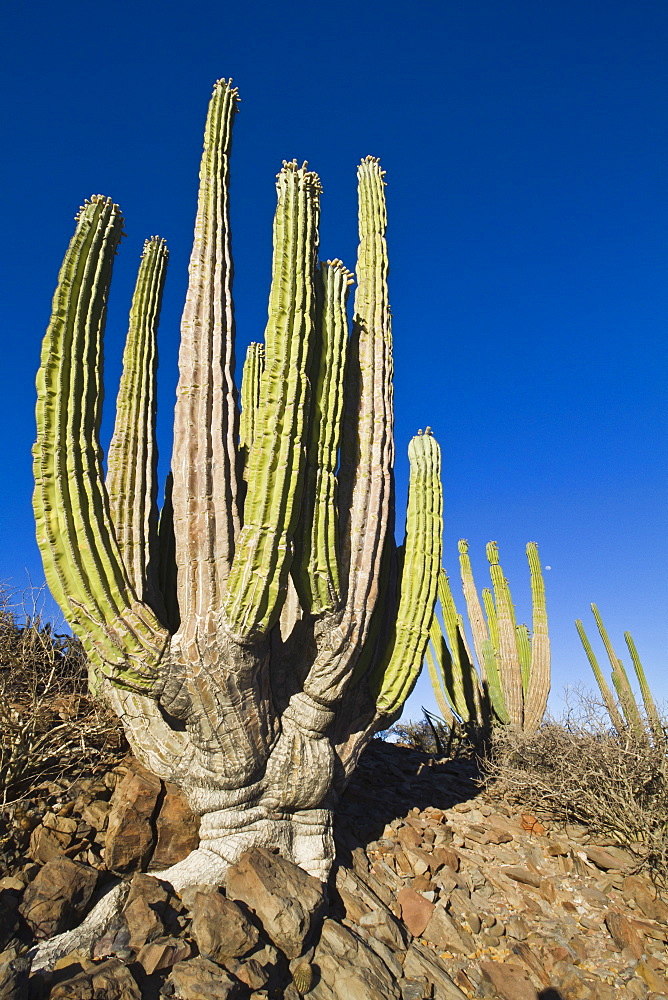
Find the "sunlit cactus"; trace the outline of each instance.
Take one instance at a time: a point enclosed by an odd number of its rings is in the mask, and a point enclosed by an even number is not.
[[[592,603],[591,608],[599,634],[602,640],[612,668],[611,675],[616,696],[612,693],[599,664],[581,620],[575,620],[576,627],[603,699],[604,704],[614,728],[621,737],[630,731],[637,737],[642,738],[649,735],[658,740],[664,739],[663,726],[633,639],[630,632],[623,633],[640,689],[644,707],[644,717],[637,702],[622,660],[617,656],[597,606]]]
[[[271,291],[264,343],[250,346],[244,367],[240,415],[235,381],[234,322],[229,222],[229,152],[238,91],[223,79],[215,85],[207,119],[189,284],[182,322],[172,468],[158,519],[155,438],[155,338],[167,251],[158,237],[147,242],[135,291],[106,482],[99,433],[102,392],[101,352],[111,268],[124,225],[117,205],[98,195],[83,207],[61,271],[38,378],[35,508],[38,538],[49,586],[88,652],[95,687],[118,712],[136,756],[155,774],[180,786],[201,820],[201,847],[163,875],[175,886],[217,881],[242,851],[257,844],[275,847],[318,878],[326,879],[333,856],[331,813],[365,743],[397,716],[416,679],[426,650],[441,560],[442,504],[439,448],[431,433],[415,437],[409,447],[410,479],[404,552],[400,570],[394,535],[392,356],[383,172],[377,159],[366,157],[358,168],[360,242],[350,331],[346,299],[354,276],[339,260],[317,263],[321,187],[316,174],[290,161],[278,173]]]
[[[530,573],[533,611],[531,633],[525,624],[517,624],[510,589],[499,562],[497,542],[489,542],[486,549],[493,589],[483,588],[481,600],[476,589],[466,540],[459,540],[459,551],[461,580],[473,641],[473,651],[469,648],[463,618],[457,611],[447,574],[441,570],[438,588],[441,618],[435,610],[431,625],[431,643],[427,651],[427,664],[439,710],[449,725],[456,721],[487,732],[493,724],[511,725],[530,733],[538,729],[545,713],[550,686],[550,654],[544,584],[536,543],[528,543],[526,550]]]

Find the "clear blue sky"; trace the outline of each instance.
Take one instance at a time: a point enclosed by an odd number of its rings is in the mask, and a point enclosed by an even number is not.
[[[321,252],[354,266],[356,237],[355,166],[368,153],[380,156],[387,171],[396,377],[397,480],[400,509],[405,496],[408,438],[429,423],[443,448],[445,503],[444,563],[456,574],[458,538],[468,537],[480,585],[486,578],[485,542],[496,538],[521,621],[531,612],[524,543],[536,540],[544,563],[554,659],[553,690],[591,678],[573,623],[597,602],[622,655],[622,630],[631,629],[656,693],[668,700],[666,653],[666,197],[665,193],[668,8],[661,0],[443,0],[439,3],[364,2],[348,5],[242,3],[71,1],[5,5],[1,35],[3,228],[2,257],[3,384],[0,447],[0,578],[18,587],[42,580],[31,515],[34,377],[56,277],[78,206],[91,193],[109,194],[123,207],[128,235],[117,258],[107,339],[107,434],[117,385],[125,320],[142,240],[157,232],[169,241],[171,260],[161,328],[160,425],[163,473],[168,463],[179,321],[193,224],[203,121],[213,80],[232,75],[243,97],[235,128],[232,197],[239,351],[262,334],[266,314],[275,174],[283,158],[307,159],[324,184]],[[428,682],[421,682],[410,706],[413,716],[430,700]]]

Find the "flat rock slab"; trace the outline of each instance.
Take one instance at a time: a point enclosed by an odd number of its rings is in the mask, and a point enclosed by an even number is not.
[[[305,943],[320,920],[325,908],[325,890],[323,884],[294,864],[264,848],[255,848],[244,853],[228,872],[225,881],[226,894],[229,899],[242,901],[256,913],[270,939],[290,958],[295,958],[302,954]]]
[[[97,882],[98,872],[89,867],[66,858],[60,858],[46,863],[25,890],[19,911],[38,939],[48,938],[73,926],[81,916],[91,898]]]
[[[436,953],[415,941],[407,951],[403,967],[404,976],[419,979],[426,977],[427,981],[433,985],[433,992],[434,1000],[467,1000],[466,994],[453,982]]]

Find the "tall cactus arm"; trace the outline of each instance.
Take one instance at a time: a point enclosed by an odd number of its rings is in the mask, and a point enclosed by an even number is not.
[[[348,292],[353,276],[338,259],[320,264],[316,282],[317,324],[316,370],[314,374],[314,398],[312,402],[312,418],[307,451],[303,513],[298,534],[295,540],[295,558],[292,572],[303,608],[314,614],[336,609],[340,601],[340,591],[337,543],[337,488],[336,471],[343,399],[344,364],[348,339],[346,304]]]
[[[357,283],[354,306],[353,335],[358,370],[352,373],[352,380],[358,382],[358,404],[354,435],[348,435],[342,455],[342,468],[354,469],[348,508],[342,519],[343,539],[343,568],[347,576],[346,623],[353,624],[358,648],[364,642],[378,594],[379,571],[391,505],[393,461],[392,349],[391,322],[387,287],[388,262],[386,238],[387,218],[384,191],[384,173],[377,158],[367,157],[358,167],[359,222],[359,245],[356,271]]]
[[[454,707],[459,716],[466,722],[471,721],[475,718],[475,708],[471,703],[471,698],[467,698],[467,691],[472,692],[473,684],[471,677],[465,677],[466,672],[470,674],[473,669],[472,664],[462,657],[464,650],[460,635],[459,618],[446,571],[442,568],[439,573],[438,588],[438,596],[442,611],[445,631],[451,659],[450,672],[446,676]]]
[[[617,657],[608,634],[596,605],[592,603],[591,607],[599,633],[603,642],[611,664],[613,682],[628,725],[638,734],[642,736],[643,728],[641,716],[623,664]]]
[[[537,546],[535,542],[528,542],[526,549],[530,572],[532,605],[531,667],[529,677],[528,689],[525,698],[524,726],[526,731],[533,732],[539,727],[545,712],[550,689],[551,667],[550,646],[544,581]]]
[[[649,725],[655,737],[659,738],[663,734],[663,730],[659,714],[648,684],[644,670],[634,641],[630,632],[625,632],[624,636],[627,647],[629,651],[641,692]]]
[[[431,648],[428,645],[426,653],[426,660],[430,679],[435,699],[440,713],[446,724],[452,727],[455,723],[455,717],[449,704],[447,699],[447,695],[444,687],[442,675],[437,665]]]
[[[617,705],[596,658],[581,620],[576,620],[575,624],[583,646],[603,698],[604,703],[614,727],[620,735],[624,734],[627,728],[618,710]]]
[[[496,542],[489,542],[486,548],[494,592],[499,640],[499,667],[505,705],[512,725],[523,727],[523,696],[521,671],[517,646],[515,617],[509,587],[499,563],[498,547]]]
[[[123,564],[110,517],[108,497],[104,486],[99,431],[101,411],[101,345],[113,258],[123,227],[119,208],[103,196],[96,196],[80,210],[76,231],[63,262],[54,299],[52,317],[43,343],[42,362],[37,378],[37,439],[34,450],[35,493],[34,502],[38,541],[49,587],[96,668],[116,683],[138,691],[150,691],[157,676],[159,664],[168,636],[150,609],[138,601]]]
[[[123,361],[123,369],[117,401],[115,426],[108,452],[106,486],[109,497],[111,515],[120,552],[134,591],[160,615],[161,605],[157,568],[157,532],[158,522],[157,499],[157,451],[155,435],[156,407],[155,387],[157,363],[156,336],[168,257],[166,242],[156,235],[145,243],[132,303]]]
[[[244,522],[228,583],[225,605],[228,626],[234,636],[242,641],[265,633],[277,619],[284,599],[292,556],[292,538],[299,514],[305,464],[304,457],[309,398],[308,365],[314,337],[314,276],[317,250],[320,185],[317,176],[294,162],[285,164],[278,176],[278,205],[275,218],[273,269],[268,322],[265,335],[265,365],[261,394],[261,425],[257,431],[248,469],[248,490],[244,511]]]
[[[239,445],[243,455],[245,468],[244,474],[246,477],[249,456],[259,419],[259,408],[261,379],[264,369],[264,345],[257,343],[251,343],[248,347],[242,373],[241,396],[241,407]]]
[[[379,668],[382,679],[376,703],[378,712],[383,716],[396,717],[417,680],[429,640],[429,631],[434,609],[442,554],[443,504],[440,470],[441,456],[437,442],[430,434],[413,437],[409,445],[410,475],[406,525],[405,555],[401,581],[400,599],[395,628]]]
[[[174,486],[173,494],[175,538],[179,566],[178,593],[182,617],[202,615],[219,609],[240,525],[237,492],[237,456],[238,414],[234,378],[234,325],[231,287],[232,275],[228,194],[232,123],[237,107],[238,93],[228,80],[216,82],[207,115],[193,247],[189,267],[189,283],[181,327],[180,372],[175,412],[173,462]]]
[[[475,654],[480,668],[482,680],[487,680],[485,658],[483,650],[483,643],[489,639],[489,632],[485,620],[483,610],[474,581],[467,540],[460,539],[458,545],[461,578],[463,591],[472,632]]]

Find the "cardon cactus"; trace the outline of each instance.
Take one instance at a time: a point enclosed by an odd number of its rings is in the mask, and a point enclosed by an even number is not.
[[[624,636],[640,689],[645,711],[644,719],[637,702],[622,660],[617,657],[597,606],[592,604],[591,609],[612,668],[611,675],[617,698],[613,695],[598,662],[587,635],[582,620],[576,620],[575,624],[613,726],[621,737],[630,730],[637,737],[643,738],[648,736],[657,740],[665,739],[662,723],[631,633],[625,631]]]
[[[401,571],[394,539],[392,357],[383,170],[371,156],[358,166],[359,241],[352,329],[349,335],[346,301],[353,276],[338,259],[317,264],[320,187],[317,175],[291,161],[278,173],[272,280],[264,345],[251,345],[244,370],[241,422],[235,385],[234,324],[228,200],[230,139],[238,92],[225,79],[216,83],[207,118],[189,286],[182,322],[172,468],[163,509],[158,518],[155,449],[155,335],[167,252],[158,237],[146,245],[134,299],[106,483],[98,434],[102,394],[101,347],[112,262],[124,225],[117,205],[98,195],[84,205],[62,267],[38,377],[35,513],[47,581],[90,658],[92,683],[120,715],[135,755],[155,774],[180,786],[201,820],[201,847],[162,875],[175,886],[219,881],[229,864],[251,845],[273,846],[321,880],[327,877],[333,856],[331,811],[367,740],[397,716],[416,679],[427,645],[441,559],[442,506],[439,447],[431,434],[418,435],[409,443],[410,485]]]
[[[442,569],[439,581],[439,596],[443,628],[435,611],[431,626],[431,645],[427,651],[427,662],[437,703],[444,718],[451,723],[457,720],[487,731],[493,723],[510,724],[531,733],[538,728],[545,712],[550,686],[550,654],[544,584],[536,543],[528,543],[526,550],[530,571],[533,613],[531,635],[525,624],[517,624],[511,594],[500,564],[497,543],[489,542],[486,549],[493,589],[485,588],[480,599],[474,582],[467,541],[459,541],[460,574],[473,640],[473,653],[469,647],[462,617],[457,611],[446,571]]]

